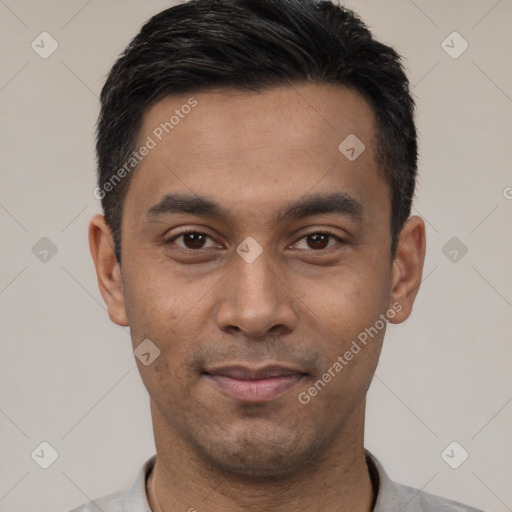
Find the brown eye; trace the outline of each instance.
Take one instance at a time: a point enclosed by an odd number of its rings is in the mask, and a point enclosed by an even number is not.
[[[205,243],[207,237],[205,235],[198,233],[187,233],[183,235],[183,240],[186,247],[192,249],[198,249],[202,248]]]
[[[210,236],[206,234],[198,232],[191,231],[189,232],[185,232],[177,235],[166,243],[174,243],[180,247],[185,249],[194,250],[198,250],[210,247],[212,246],[213,241]],[[209,243],[211,245],[206,245]]]
[[[330,235],[321,233],[317,233],[306,236],[307,242],[309,247],[313,249],[324,249],[327,247]]]
[[[337,236],[333,234],[326,232],[313,232],[302,237],[295,245],[296,248],[303,250],[310,250],[319,251],[329,249],[337,245],[343,245],[343,240]]]

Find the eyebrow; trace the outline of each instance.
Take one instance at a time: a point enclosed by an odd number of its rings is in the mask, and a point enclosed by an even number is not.
[[[346,216],[356,220],[361,220],[365,213],[363,205],[355,198],[345,193],[335,192],[337,193],[307,195],[277,211],[275,215],[275,220],[277,224],[285,220],[296,220],[311,216],[323,214],[334,214]],[[213,218],[223,221],[228,221],[231,215],[216,202],[206,197],[176,193],[166,194],[157,204],[147,210],[146,217],[149,222],[160,217],[175,214],[188,214]]]
[[[350,217],[356,220],[361,220],[365,212],[363,205],[355,198],[345,193],[338,192],[329,194],[318,194],[306,196],[291,204],[283,211],[279,211],[276,217],[277,222],[287,219],[292,219],[294,220],[310,216],[325,214],[336,214]]]

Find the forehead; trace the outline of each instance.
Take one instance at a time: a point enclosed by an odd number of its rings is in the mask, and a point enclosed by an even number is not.
[[[226,90],[168,96],[152,106],[144,115],[137,146],[153,146],[140,162],[131,182],[126,202],[138,209],[147,209],[165,194],[179,192],[214,197],[228,208],[274,208],[277,202],[295,199],[309,192],[317,193],[338,191],[349,192],[362,202],[379,188],[387,195],[387,186],[380,177],[374,159],[375,121],[372,109],[359,93],[338,85],[297,84],[256,92]]]
[[[292,147],[296,152],[307,145],[310,150],[315,143],[332,135],[336,138],[352,133],[369,142],[373,136],[374,114],[366,100],[356,91],[339,85],[323,84],[297,84],[288,86],[265,89],[259,92],[233,90],[215,91],[167,96],[149,108],[144,114],[140,136],[151,134],[160,142],[161,137],[172,134],[176,141],[191,136],[198,138],[217,152],[226,151],[232,153],[234,149],[247,150],[253,145],[264,142],[270,132],[279,133],[279,138],[275,142]]]

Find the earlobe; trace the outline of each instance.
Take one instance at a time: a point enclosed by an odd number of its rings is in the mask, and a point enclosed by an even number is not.
[[[129,324],[126,312],[122,279],[120,267],[115,257],[114,244],[110,229],[107,224],[103,215],[96,215],[91,220],[89,228],[89,242],[91,254],[95,265],[99,289],[106,304],[110,319],[119,326],[128,326]]]
[[[406,222],[401,232],[396,254],[393,264],[392,277],[392,287],[389,308],[394,304],[400,304],[401,308],[394,317],[388,320],[393,323],[400,323],[406,320],[410,316],[415,298],[419,289],[421,282],[426,248],[425,227],[424,221],[419,216],[411,216]]]

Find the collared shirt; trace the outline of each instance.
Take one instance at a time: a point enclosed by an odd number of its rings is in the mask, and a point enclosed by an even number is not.
[[[372,454],[366,451],[366,461],[374,487],[377,491],[377,496],[373,512],[484,512],[477,509],[406,486],[393,482],[387,475],[380,463]],[[95,500],[74,509],[70,512],[114,512],[152,512],[149,506],[146,490],[146,482],[156,460],[156,454],[146,461],[133,483],[129,488]]]

